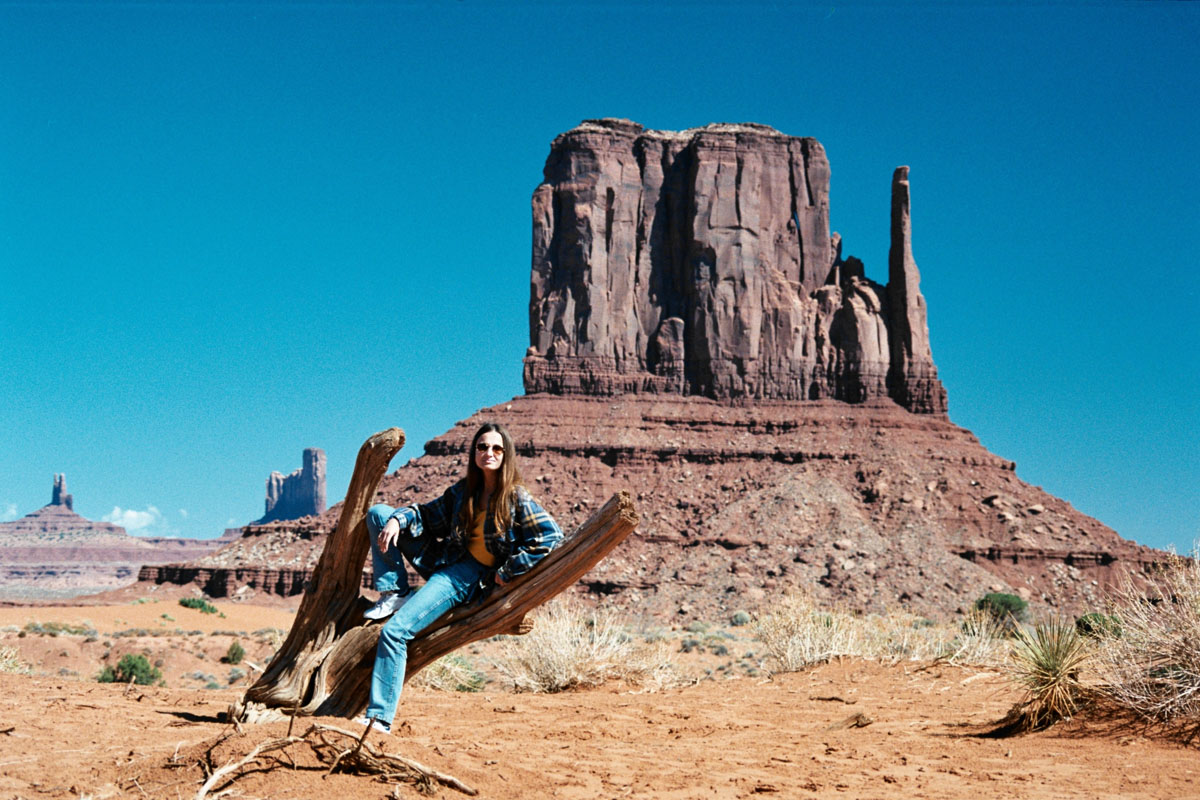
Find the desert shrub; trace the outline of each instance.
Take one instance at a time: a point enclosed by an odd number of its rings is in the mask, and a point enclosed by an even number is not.
[[[183,636],[187,633],[178,628],[171,629],[159,628],[155,629],[137,628],[132,628],[126,630],[114,632],[110,635],[115,638],[157,637],[174,636]]]
[[[1120,705],[1148,719],[1163,721],[1200,718],[1200,561],[1193,557],[1174,557],[1158,572],[1147,576],[1144,591],[1127,579],[1115,596],[1115,610],[1120,619],[1120,634],[1108,633],[1101,638],[1097,659],[1105,692]]]
[[[181,606],[198,610],[202,613],[207,614],[211,614],[218,613],[218,609],[210,603],[201,598],[191,597],[186,598],[182,598],[178,601]]]
[[[851,614],[840,611],[830,612],[819,610],[810,597],[802,594],[789,594],[767,614],[758,620],[756,628],[757,635],[766,648],[768,656],[780,672],[793,672],[815,664],[824,663],[835,657],[862,654],[861,629]]]
[[[1047,727],[1057,721],[1073,716],[1091,691],[1079,678],[1089,656],[1086,639],[1078,633],[1074,624],[1063,618],[1035,624],[1032,631],[1019,627],[1014,631],[1011,656],[1005,667],[1009,677],[1025,689],[1025,696],[1010,713],[1010,722],[1018,728],[1029,730]]]
[[[0,672],[6,673],[23,674],[28,674],[31,670],[30,666],[20,660],[18,650],[13,647],[0,647]]]
[[[739,610],[730,617],[730,624],[735,627],[739,627],[749,624],[752,620],[751,614],[743,610]]]
[[[964,616],[958,627],[956,634],[948,644],[942,657],[951,663],[961,665],[984,665],[995,666],[1004,662],[1010,647],[1008,640],[1008,627],[1005,622],[988,612],[973,607]]]
[[[531,633],[518,637],[505,637],[502,641],[502,653],[495,666],[519,691],[554,692],[577,687],[599,685],[611,680],[623,680],[652,688],[672,681],[673,675],[666,644],[648,645],[627,635],[612,612],[585,613],[576,602],[560,597],[539,610]]]
[[[111,665],[104,667],[97,679],[100,683],[127,683],[131,681],[138,685],[148,685],[161,680],[161,672],[152,666],[146,657],[140,654],[125,654],[114,669]]]
[[[928,661],[943,657],[954,635],[954,630],[951,626],[933,624],[930,620],[902,610],[894,610],[884,614],[872,614],[858,620],[862,628],[862,655],[887,664],[894,664],[904,661]]]
[[[39,623],[30,621],[23,628],[23,632],[54,637],[61,635],[96,636],[97,632],[89,623],[76,624],[57,622],[47,622]]]
[[[227,683],[232,684],[245,677],[245,671],[235,667],[230,670]]]
[[[1017,595],[997,592],[985,594],[974,603],[975,609],[989,614],[1004,625],[1006,630],[1010,632],[1015,631],[1018,623],[1025,621],[1028,603]]]
[[[1109,636],[1119,636],[1121,631],[1120,619],[1116,616],[1097,612],[1091,612],[1078,617],[1075,622],[1076,631],[1081,635],[1096,639],[1100,639]]]
[[[233,665],[239,664],[243,659],[245,655],[245,650],[238,640],[234,640],[230,645],[225,655],[222,659],[225,663]]]
[[[691,633],[705,633],[710,629],[708,624],[698,620],[693,620],[687,624],[685,630]]]
[[[697,639],[689,637],[682,639],[680,645],[680,652],[689,653],[695,650],[701,646],[701,641]]]
[[[440,691],[473,692],[481,691],[487,682],[487,676],[475,669],[471,661],[460,655],[447,655],[426,666],[411,679],[412,684]]]

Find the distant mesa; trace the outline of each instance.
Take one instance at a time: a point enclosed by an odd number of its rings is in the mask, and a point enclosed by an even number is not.
[[[302,467],[286,476],[274,470],[266,481],[265,515],[251,524],[263,524],[276,521],[292,520],[307,516],[322,514],[326,509],[326,456],[323,450],[316,448],[306,448],[303,452]]]
[[[55,473],[51,503],[17,520],[0,524],[0,600],[43,600],[60,599],[115,589],[135,581],[139,566],[195,558],[219,547],[218,540],[208,540],[130,536],[122,527],[106,522],[89,520],[73,511],[73,496],[67,492],[65,475]]]

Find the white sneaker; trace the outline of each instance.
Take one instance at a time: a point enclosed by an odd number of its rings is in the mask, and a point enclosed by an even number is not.
[[[369,719],[363,715],[353,720],[356,724],[376,730],[386,734],[390,735],[390,726],[375,718]]]
[[[363,613],[364,618],[374,620],[382,619],[390,616],[402,607],[410,596],[409,592],[392,591],[382,593],[378,601]]]

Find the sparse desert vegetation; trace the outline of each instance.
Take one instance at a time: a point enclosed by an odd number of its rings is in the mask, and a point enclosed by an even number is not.
[[[1167,722],[1187,721],[1200,724],[1200,557],[1194,552],[1191,557],[1174,557],[1160,570],[1147,576],[1147,587],[1141,590],[1128,580],[1115,597],[1111,611],[1112,623],[1099,631],[1095,660],[1106,695],[1119,705],[1148,720]]]
[[[696,776],[713,775],[730,782],[728,798],[805,786],[876,796],[950,796],[1035,774],[1047,798],[1070,792],[1075,761],[1114,785],[1132,775],[1151,788],[1135,797],[1189,796],[1198,779],[1181,766],[1175,739],[1140,739],[1118,746],[1110,728],[1087,728],[1091,702],[1119,696],[1105,666],[1147,642],[1160,642],[1158,660],[1124,658],[1125,676],[1140,676],[1133,686],[1187,695],[1187,664],[1195,652],[1196,564],[1182,561],[1154,577],[1149,600],[1132,593],[1089,621],[1036,620],[1011,630],[998,615],[976,608],[956,620],[935,621],[900,610],[872,615],[822,608],[801,594],[721,618],[644,628],[611,611],[562,598],[534,613],[531,634],[487,639],[444,658],[414,676],[403,702],[399,737],[372,741],[448,772],[498,797],[516,781],[528,796],[590,796],[642,785],[632,796],[661,796],[683,785],[706,791]],[[284,638],[289,613],[241,618],[251,608],[231,608],[225,627],[191,631],[153,627],[155,609],[133,605],[106,611],[43,610],[44,619],[5,618],[0,633],[0,676],[9,697],[0,721],[35,742],[61,735],[62,718],[44,724],[26,697],[68,698],[69,725],[95,742],[76,774],[94,776],[74,794],[45,792],[51,798],[111,792],[173,798],[174,781],[193,781],[192,794],[213,768],[236,761],[270,737],[286,738],[283,726],[251,726],[237,735],[217,718],[257,675]],[[284,769],[250,770],[234,784],[249,796],[308,796],[318,775],[294,770],[283,760]],[[29,783],[59,765],[37,768],[42,750],[16,739],[0,779]],[[115,713],[128,722],[120,740],[131,757],[105,761],[107,738],[95,736]],[[349,798],[380,795],[366,776],[336,775],[323,782]],[[984,739],[1013,707],[1024,713],[1016,738]],[[1139,764],[1157,763],[1133,772],[1113,755],[1135,754]],[[97,672],[107,667],[121,687],[94,683]],[[826,752],[818,761],[794,758],[796,750]],[[417,789],[401,787],[399,796],[417,798]]]
[[[660,686],[674,681],[669,648],[662,642],[648,642],[630,635],[615,613],[607,610],[584,611],[578,602],[567,598],[557,598],[535,612],[533,631],[523,636],[503,638],[500,654],[493,662],[499,673],[519,691],[554,692],[580,687],[597,686],[611,680],[646,686]]]

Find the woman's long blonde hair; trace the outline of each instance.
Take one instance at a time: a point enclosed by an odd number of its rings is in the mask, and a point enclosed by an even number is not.
[[[476,465],[475,458],[476,447],[483,434],[494,431],[500,435],[504,449],[498,484],[491,499],[491,513],[497,531],[507,531],[512,524],[512,510],[516,503],[518,487],[524,486],[518,466],[513,440],[503,425],[493,422],[486,422],[474,434],[468,453],[466,499],[460,511],[458,523],[461,530],[469,531],[475,512],[475,505],[484,485],[483,470]]]

